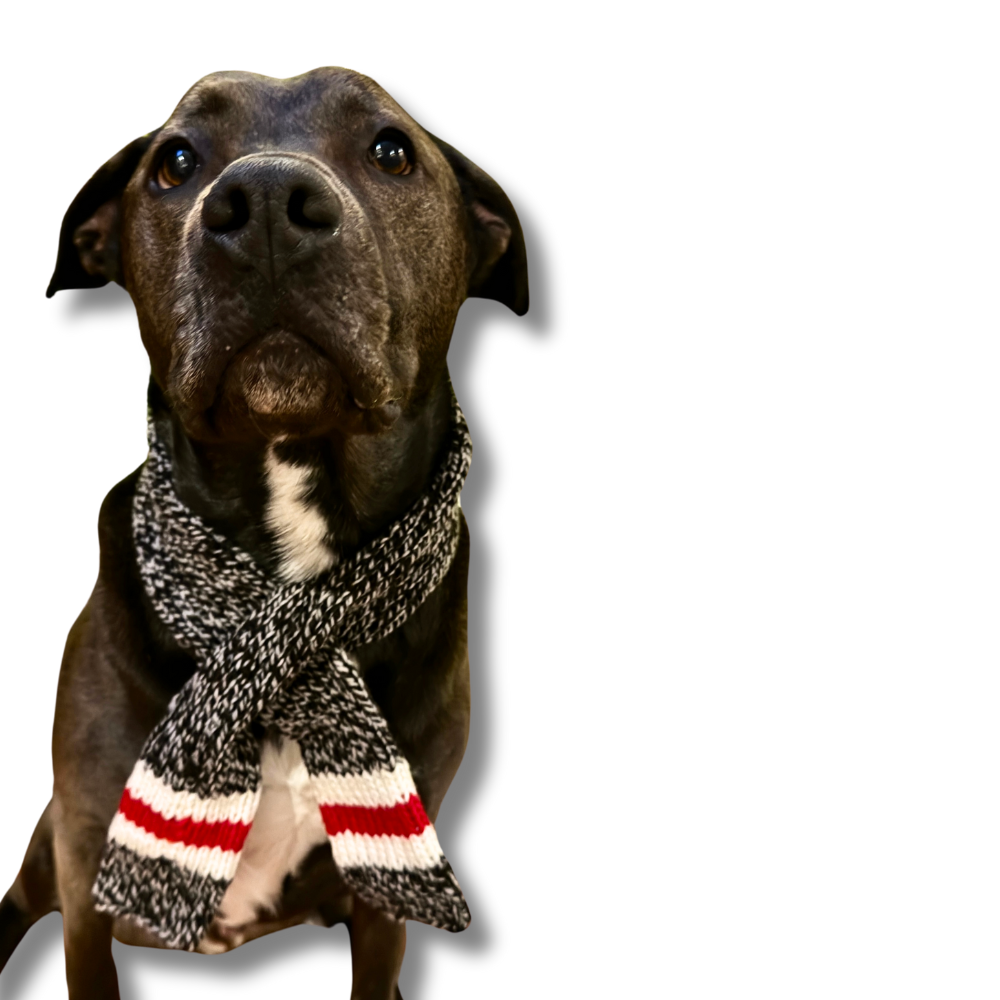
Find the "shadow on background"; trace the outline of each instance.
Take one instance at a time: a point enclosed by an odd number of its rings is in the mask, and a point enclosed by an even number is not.
[[[540,337],[550,331],[551,287],[543,249],[531,219],[519,214],[528,253],[530,307],[525,317],[518,317],[496,302],[471,298],[461,308],[449,352],[449,367],[459,400],[470,426],[474,449],[471,470],[462,493],[462,507],[470,526],[471,548],[468,588],[469,614],[469,650],[472,685],[472,715],[468,745],[462,764],[445,798],[436,826],[439,838],[467,898],[473,918],[467,931],[454,935],[411,921],[407,927],[408,944],[399,986],[404,1000],[421,1000],[434,994],[433,984],[428,981],[428,956],[433,947],[470,953],[488,950],[491,940],[488,900],[479,896],[470,867],[463,863],[462,828],[487,773],[495,733],[493,639],[493,544],[480,528],[482,511],[489,496],[496,472],[487,421],[480,419],[476,399],[463,388],[472,382],[477,352],[483,340],[483,326],[502,325],[493,335],[513,336],[525,331]],[[512,407],[519,396],[519,386],[509,387]]]
[[[80,319],[108,315],[117,317],[123,313],[133,310],[132,300],[124,288],[114,283],[95,289],[72,289],[56,293],[54,301],[62,304],[68,319]]]
[[[454,936],[412,921],[407,927],[408,945],[400,983],[405,1000],[421,1000],[434,992],[427,982],[427,957],[431,946],[467,952],[487,951],[491,941],[487,900],[479,898],[472,876],[462,861],[462,826],[485,775],[494,738],[492,641],[492,556],[490,540],[477,530],[480,512],[492,486],[495,471],[487,425],[478,418],[477,402],[462,390],[471,380],[483,326],[503,319],[503,335],[524,331],[543,336],[550,330],[550,287],[544,252],[530,219],[520,216],[528,251],[531,308],[526,316],[518,318],[496,302],[471,298],[461,309],[449,354],[449,368],[473,435],[475,459],[462,495],[462,505],[470,524],[472,543],[469,582],[469,650],[472,676],[473,706],[470,738],[463,762],[446,798],[437,826],[439,837],[468,898],[474,919],[468,930]],[[194,956],[176,952],[132,948],[115,943],[114,952],[123,996],[141,1000],[135,982],[137,968],[176,968],[176,963],[199,962],[198,977],[249,979],[257,969],[279,957],[284,958],[318,949],[347,949],[347,935],[342,930],[300,926],[256,940],[222,956]],[[50,914],[31,930],[4,970],[0,1000],[23,1000],[35,966],[62,945],[62,922],[58,914]],[[63,292],[71,318],[118,314],[133,307],[127,293],[116,284],[94,290]],[[518,388],[511,386],[511,397],[516,397]]]
[[[31,982],[34,974],[42,965],[61,960],[60,954],[63,946],[63,927],[61,915],[57,913],[50,913],[35,924],[13,953],[3,971],[0,983],[0,1000],[26,1000],[33,995],[37,996],[37,990],[31,992]]]

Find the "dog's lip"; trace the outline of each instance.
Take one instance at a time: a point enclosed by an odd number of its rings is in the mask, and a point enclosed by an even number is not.
[[[251,337],[241,344],[236,350],[232,350],[232,345],[227,344],[225,350],[231,353],[230,364],[241,354],[269,339],[278,339],[285,336],[291,337],[304,343],[316,353],[332,364],[334,360],[323,346],[308,335],[298,330],[276,325]]]
[[[179,394],[174,403],[187,416],[182,418],[194,434],[216,435],[220,415],[225,408],[226,387],[235,368],[244,362],[255,348],[267,350],[267,339],[276,338],[275,349],[281,350],[280,338],[286,345],[313,354],[322,367],[330,366],[333,392],[329,400],[334,414],[338,411],[355,433],[377,433],[393,425],[402,413],[407,395],[405,387],[400,384],[384,361],[367,372],[353,363],[349,354],[338,358],[337,343],[325,345],[294,325],[276,324],[245,337],[232,337],[216,347],[216,366],[210,385],[201,383],[207,391],[199,401]]]
[[[234,362],[248,351],[271,338],[289,337],[303,344],[329,365],[337,368],[337,362],[329,350],[306,333],[286,326],[275,325],[249,339],[236,350],[232,350],[231,345],[227,344],[225,349],[230,356],[219,380],[220,387],[225,378],[226,372]],[[347,393],[343,402],[361,414],[369,414],[382,424],[389,424],[398,417],[403,394],[398,391],[391,393],[374,391],[368,399],[360,397],[355,386],[352,391]]]
[[[336,360],[326,348],[306,333],[282,326],[276,326],[252,338],[239,349],[233,359],[241,353],[272,337],[277,338],[284,336],[289,336],[304,343],[329,364],[336,366]],[[401,393],[390,395],[375,392],[370,400],[360,399],[357,394],[352,392],[349,397],[351,404],[360,411],[378,411],[397,403],[401,400]]]
[[[355,396],[351,396],[351,401],[357,409],[370,411],[395,404],[401,401],[402,396],[398,394],[385,398],[378,398],[372,402],[368,403],[362,402]]]

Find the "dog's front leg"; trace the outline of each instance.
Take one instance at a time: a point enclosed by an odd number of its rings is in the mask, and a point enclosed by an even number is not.
[[[406,941],[405,921],[397,920],[370,906],[355,895],[352,916],[349,922],[351,942],[353,980],[351,1000],[401,1000],[397,983],[402,964]]]
[[[118,980],[111,950],[112,932],[112,918],[95,910],[91,889],[95,880],[106,836],[107,826],[75,818],[71,821],[58,809],[54,841],[57,884],[63,914],[66,973],[70,1000],[119,1000]]]

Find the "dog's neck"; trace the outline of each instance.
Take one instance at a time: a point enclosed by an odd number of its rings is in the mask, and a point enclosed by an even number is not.
[[[283,439],[257,444],[206,445],[189,438],[153,383],[150,388],[150,402],[158,434],[167,440],[173,463],[175,488],[182,502],[211,525],[233,539],[269,571],[287,580],[305,579],[331,567],[339,557],[350,554],[402,514],[424,490],[432,472],[450,421],[450,383],[446,369],[430,391],[398,418],[391,428],[378,435],[336,435],[306,439]]]

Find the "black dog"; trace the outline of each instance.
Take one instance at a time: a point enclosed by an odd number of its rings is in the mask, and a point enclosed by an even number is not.
[[[72,203],[64,220],[56,269],[48,292],[120,282],[134,301],[151,368],[150,406],[162,438],[170,442],[177,493],[185,504],[283,580],[306,579],[362,546],[406,510],[426,487],[448,424],[451,393],[446,356],[457,313],[467,295],[496,299],[522,315],[528,302],[525,248],[515,210],[496,183],[451,147],[423,131],[375,82],[346,70],[324,69],[283,81],[243,73],[212,74],[189,91],[164,127],[133,142],[98,171]],[[73,1000],[119,996],[110,939],[157,946],[150,932],[96,912],[90,892],[122,789],[146,737],[196,666],[152,612],[138,575],[130,525],[135,473],[111,490],[100,512],[100,573],[91,599],[69,634],[59,683],[54,730],[54,794],[33,836],[19,875],[0,905],[0,969],[32,923],[56,908],[63,913],[68,989]],[[270,836],[267,864],[244,861],[200,950],[225,950],[262,934],[305,920],[349,923],[356,997],[396,998],[406,927],[350,894],[338,875],[327,845],[294,821],[281,744],[264,746],[265,793],[255,825]],[[470,717],[465,597],[469,544],[464,519],[458,553],[445,579],[402,628],[357,654],[365,680],[410,765],[431,821],[463,757]]]

